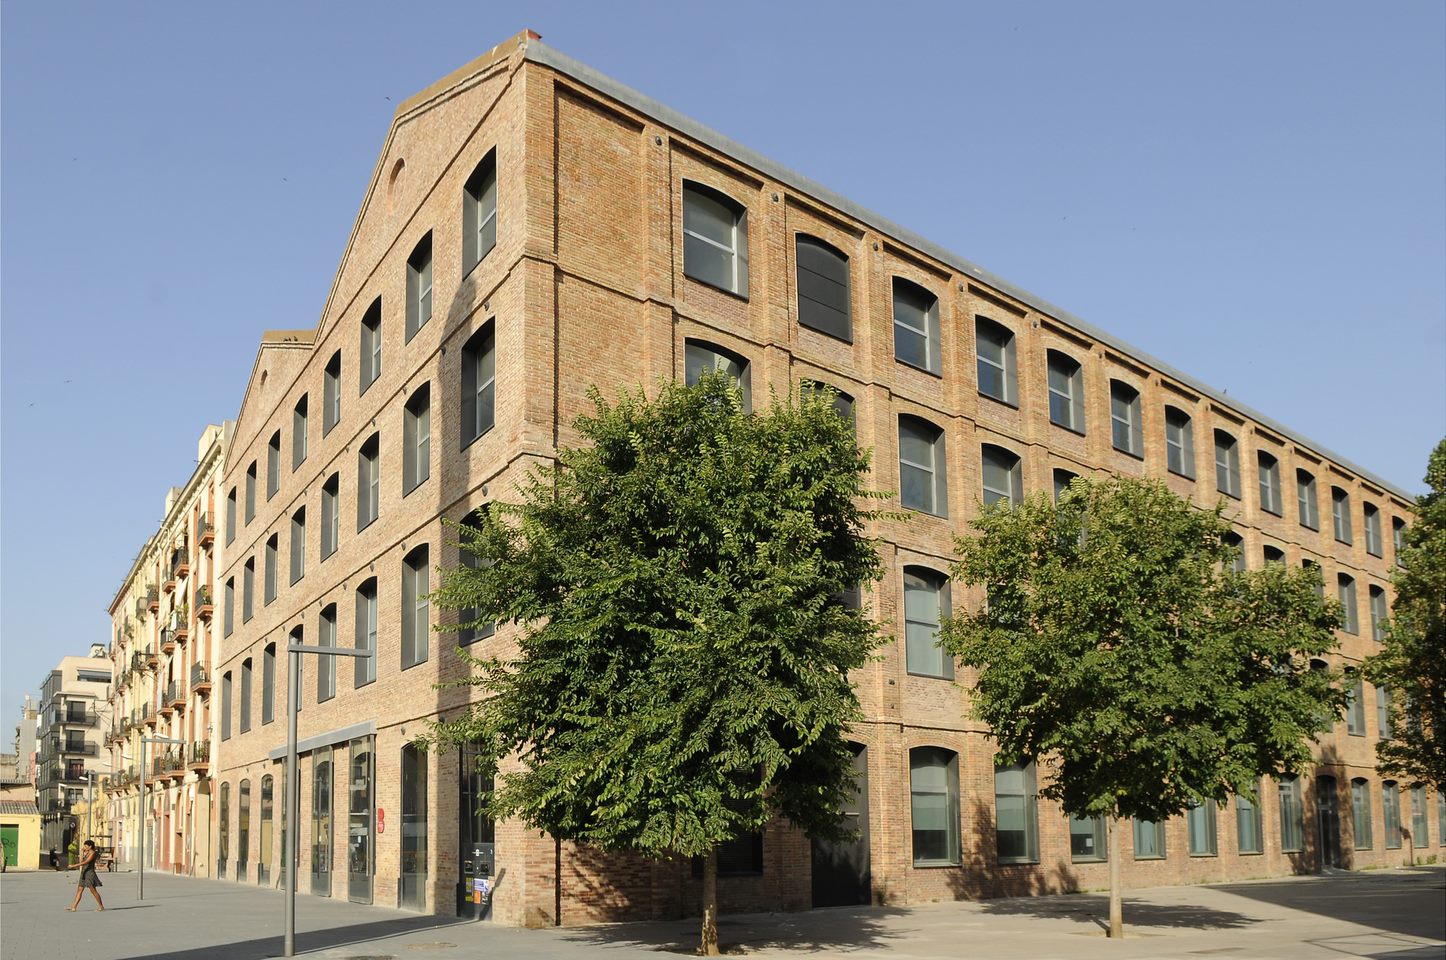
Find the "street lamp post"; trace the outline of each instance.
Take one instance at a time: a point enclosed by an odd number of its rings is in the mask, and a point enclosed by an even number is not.
[[[296,868],[299,846],[298,842],[299,798],[297,743],[297,712],[300,696],[300,655],[313,654],[321,656],[345,656],[370,659],[375,655],[373,651],[294,643],[288,643],[288,718],[285,796],[282,825],[286,848],[284,852],[286,861],[285,878],[286,888],[284,946],[283,957],[295,956],[295,920]]]
[[[144,862],[147,850],[146,768],[146,744],[184,745],[184,741],[165,737],[139,737],[140,747],[139,796],[140,846],[138,861],[138,900],[144,900]]]

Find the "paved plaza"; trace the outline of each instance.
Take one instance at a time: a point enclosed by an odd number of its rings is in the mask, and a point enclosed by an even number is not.
[[[1101,933],[1107,898],[1094,894],[937,904],[906,908],[880,907],[724,917],[720,925],[725,951],[759,957],[979,958],[983,960],[1197,960],[1202,957],[1316,959],[1362,957],[1384,960],[1441,960],[1446,957],[1446,868],[1433,867],[1205,886],[1167,887],[1129,891],[1126,903],[1127,938],[1116,944]],[[98,914],[88,893],[78,913],[66,913],[76,874],[10,872],[0,878],[0,956],[5,960],[121,960],[144,957],[172,960],[260,960],[282,954],[283,895],[237,883],[147,875],[144,901],[138,901],[135,873],[102,874],[107,911]],[[297,955],[328,960],[451,960],[597,957],[603,960],[655,959],[686,951],[696,940],[697,921],[641,923],[529,931],[304,896],[297,897]]]

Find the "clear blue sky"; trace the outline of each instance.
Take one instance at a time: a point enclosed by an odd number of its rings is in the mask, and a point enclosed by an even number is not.
[[[0,15],[0,174],[0,443],[0,720],[7,750],[19,703],[60,656],[108,639],[105,610],[138,548],[161,520],[165,490],[189,477],[203,424],[235,416],[262,330],[315,325],[396,103],[527,26],[554,46],[1085,318],[1408,489],[1419,492],[1427,454],[1446,429],[1446,5],[1437,0],[1378,3],[721,3],[132,3],[7,0]]]

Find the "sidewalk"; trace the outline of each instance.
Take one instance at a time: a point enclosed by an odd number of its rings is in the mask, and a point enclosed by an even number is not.
[[[722,917],[720,931],[725,951],[759,957],[888,957],[894,960],[966,957],[975,960],[1197,960],[1203,956],[1313,960],[1370,957],[1380,960],[1440,960],[1446,956],[1446,868],[1419,868],[1210,886],[1129,890],[1126,903],[1127,938],[1118,944],[1102,936],[1106,897],[1097,894],[937,904],[906,908],[856,908]],[[243,884],[146,874],[146,901],[138,903],[135,873],[102,874],[107,911],[98,914],[88,893],[77,914],[65,913],[76,876],[42,871],[0,878],[0,954],[7,960],[123,960],[146,957],[174,960],[260,960],[282,954],[283,895]],[[608,960],[660,960],[696,944],[697,920],[623,924],[530,931],[299,895],[297,902],[297,955],[334,960],[466,960],[474,958],[604,958]]]

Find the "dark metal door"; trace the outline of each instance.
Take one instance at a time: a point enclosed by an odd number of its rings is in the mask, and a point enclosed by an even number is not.
[[[835,843],[816,839],[812,843],[812,906],[817,907],[863,905],[871,903],[871,879],[869,849],[867,749],[862,745],[854,744],[854,772],[857,783],[855,794],[841,812],[847,826],[857,834],[854,840]]]
[[[1316,798],[1318,827],[1320,840],[1321,862],[1323,867],[1342,867],[1337,790],[1335,777],[1321,774],[1316,781]]]

